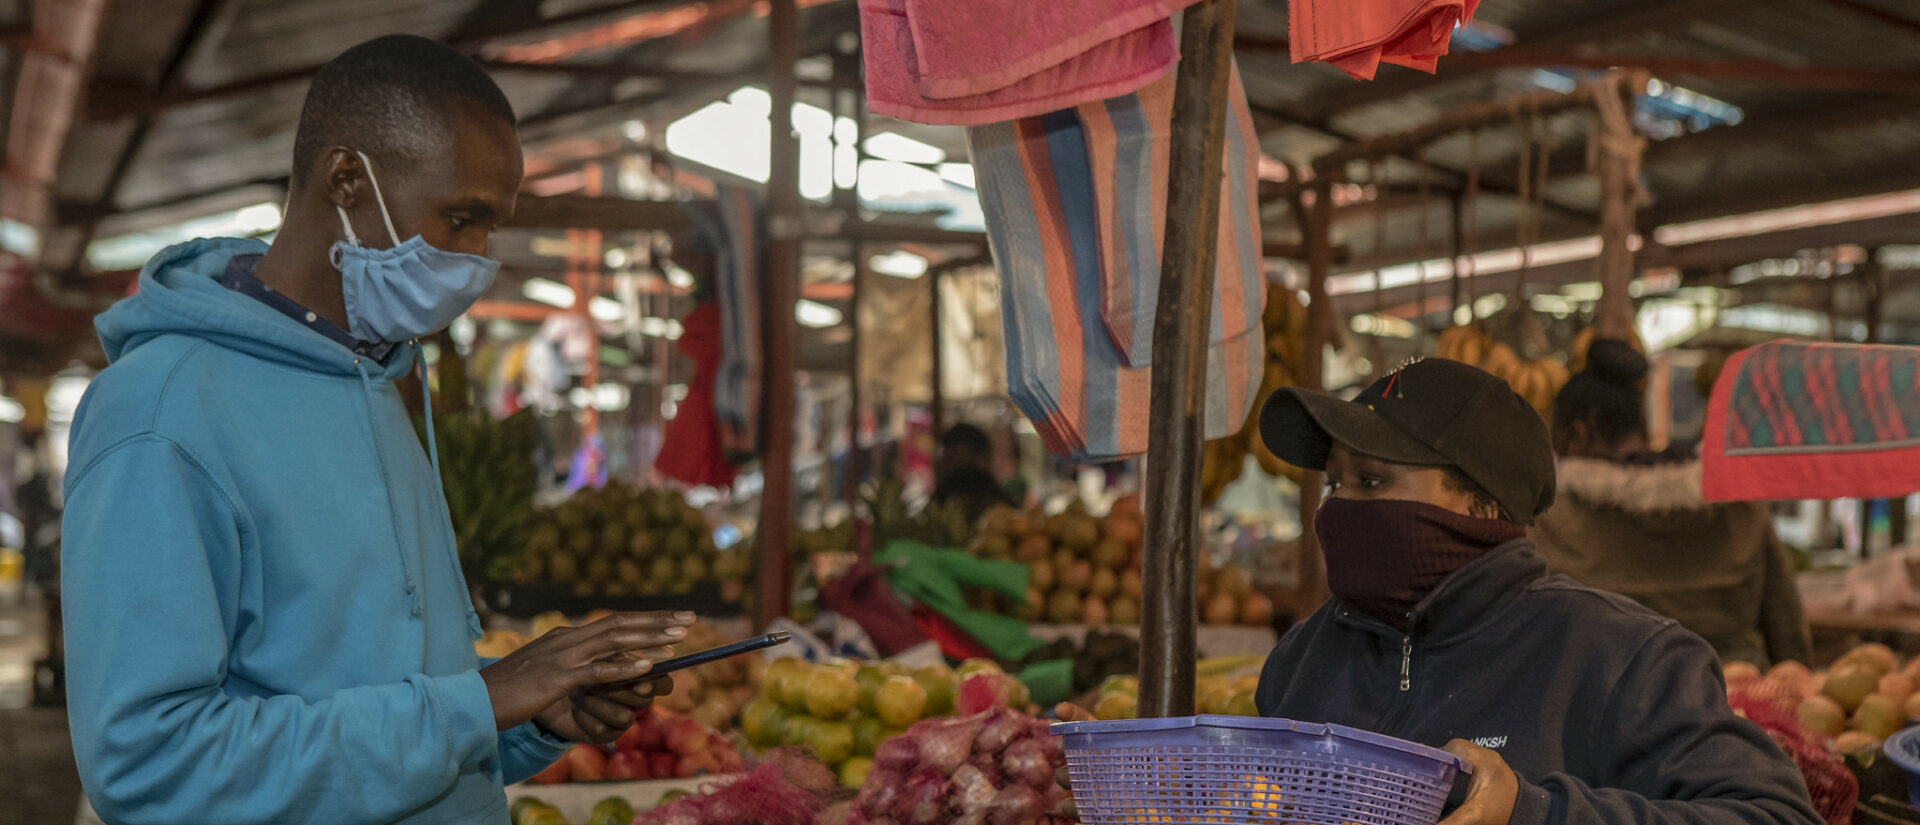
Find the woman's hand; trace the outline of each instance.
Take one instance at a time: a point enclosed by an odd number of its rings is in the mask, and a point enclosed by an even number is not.
[[[1465,801],[1453,812],[1437,825],[1508,825],[1517,798],[1518,782],[1516,775],[1497,752],[1455,738],[1444,749],[1472,765],[1473,771]]]
[[[1058,720],[1064,722],[1075,722],[1096,721],[1097,717],[1091,711],[1071,703],[1063,702],[1056,705],[1054,711]],[[1056,780],[1060,787],[1072,792],[1071,778],[1067,767],[1063,766],[1056,771]],[[1077,819],[1077,811],[1071,796],[1061,802],[1059,813],[1065,816]]]

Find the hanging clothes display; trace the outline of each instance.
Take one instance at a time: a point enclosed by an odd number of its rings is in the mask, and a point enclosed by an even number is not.
[[[1292,62],[1323,62],[1336,66],[1358,80],[1372,80],[1382,62],[1433,72],[1439,57],[1448,53],[1451,35],[1456,25],[1470,23],[1480,0],[1289,0],[1289,39]]]
[[[1169,17],[1195,0],[970,0],[961,4],[946,0],[859,0],[869,111],[911,121],[935,124],[976,125],[1038,115],[1083,103],[1128,94],[1167,74],[1179,55]]]
[[[758,454],[762,349],[761,338],[759,215],[752,193],[740,187],[719,185],[712,209],[692,205],[688,210],[696,237],[712,249],[714,261],[713,284],[720,317],[720,362],[713,389],[713,406],[720,425],[721,443],[730,461],[736,464]]]
[[[1728,359],[1712,391],[1702,441],[1704,499],[1711,501],[1904,497],[1920,489],[1920,416],[1920,351],[1912,347],[1777,341],[1738,352]]]
[[[675,348],[692,361],[694,369],[686,398],[679,403],[674,416],[667,424],[663,440],[653,466],[663,475],[691,486],[731,487],[735,475],[733,467],[726,459],[715,401],[715,389],[722,359],[721,311],[716,302],[702,302],[684,320],[682,334]]]
[[[995,262],[1001,276],[1009,393],[1055,453],[1087,464],[1145,454],[1148,442],[1151,340],[1157,295],[1167,178],[1166,143],[1171,131],[1172,79],[1168,78],[1135,94],[1034,117],[969,129],[969,143]],[[1207,362],[1206,438],[1226,437],[1241,428],[1261,379],[1265,343],[1260,321],[1266,290],[1256,202],[1258,148],[1236,71],[1231,78],[1213,306]]]

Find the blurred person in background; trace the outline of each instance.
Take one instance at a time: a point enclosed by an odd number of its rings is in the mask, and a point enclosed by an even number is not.
[[[969,521],[977,521],[985,511],[996,505],[1014,506],[1019,504],[1000,482],[994,472],[995,459],[992,439],[985,431],[974,425],[963,423],[949,428],[940,438],[935,462],[936,483],[930,499],[935,503],[959,502]]]
[[[1811,662],[1811,643],[1789,550],[1775,533],[1770,508],[1765,502],[1708,503],[1701,498],[1701,463],[1689,445],[1655,452],[1649,446],[1641,385],[1648,372],[1648,361],[1622,340],[1596,339],[1589,350],[1586,368],[1572,377],[1555,399],[1551,432],[1558,463],[1559,497],[1529,532],[1550,568],[1595,588],[1623,594],[1680,623],[1708,641],[1724,660],[1748,661],[1763,668],[1782,661]]]

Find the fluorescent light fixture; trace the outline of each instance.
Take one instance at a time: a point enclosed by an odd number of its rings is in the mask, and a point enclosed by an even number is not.
[[[78,375],[62,375],[52,379],[45,396],[49,420],[57,422],[70,422],[91,381],[89,377]]]
[[[925,275],[929,267],[927,259],[919,255],[902,250],[898,250],[882,255],[870,256],[869,265],[876,272],[895,277],[911,279]]]
[[[595,319],[603,323],[615,323],[623,319],[626,314],[624,307],[618,302],[604,296],[594,296],[589,300],[588,307],[589,314]]]
[[[1721,326],[1769,333],[1806,336],[1824,336],[1828,334],[1829,320],[1826,314],[1811,310],[1762,304],[1729,308],[1721,311],[1719,321]]]
[[[605,412],[612,412],[625,409],[631,401],[631,392],[625,385],[614,382],[603,382],[595,385],[591,391],[591,401],[595,409]]]
[[[211,237],[256,236],[277,230],[282,219],[279,204],[267,202],[153,229],[99,240],[88,245],[86,252],[88,262],[96,269],[105,271],[138,268],[154,255],[166,247],[197,237]]]
[[[37,257],[39,250],[39,233],[33,226],[0,216],[0,249],[30,258]]]
[[[626,121],[622,126],[623,135],[630,141],[638,143],[644,141],[648,135],[648,130],[644,122],[637,119]]]
[[[605,252],[603,258],[604,264],[608,269],[617,270],[625,268],[632,259],[631,253],[627,249],[620,247],[614,247]]]
[[[682,324],[677,320],[652,317],[642,317],[637,322],[635,328],[641,334],[673,341],[679,340],[683,332]]]
[[[676,289],[687,289],[693,287],[696,280],[691,273],[675,264],[669,262],[664,267],[668,283]]]
[[[562,309],[571,309],[576,301],[576,296],[572,287],[544,278],[531,278],[522,284],[522,295],[529,300]]]
[[[1664,226],[1654,231],[1654,240],[1663,245],[1682,245],[1712,240],[1749,236],[1800,228],[1829,225],[1920,212],[1920,188],[1859,198],[1847,199]]]
[[[918,164],[937,164],[945,161],[947,156],[944,150],[921,141],[906,137],[895,132],[883,132],[866,139],[865,144],[868,154],[876,158]]]
[[[839,325],[842,320],[842,313],[838,309],[807,299],[801,299],[795,303],[795,317],[800,324],[812,328],[827,328]]]
[[[939,176],[944,180],[969,189],[977,189],[975,171],[970,163],[942,163],[937,167]]]
[[[1406,320],[1382,315],[1366,313],[1353,316],[1350,325],[1354,333],[1406,339],[1414,337],[1416,330],[1414,324]]]
[[[11,397],[0,396],[0,423],[18,423],[24,419],[25,409],[21,403]]]

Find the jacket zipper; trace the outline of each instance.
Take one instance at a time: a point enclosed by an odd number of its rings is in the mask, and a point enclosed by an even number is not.
[[[1412,635],[1405,635],[1403,639],[1401,648],[1402,656],[1400,668],[1399,691],[1403,693],[1409,692],[1411,687],[1410,671],[1412,647]]]

